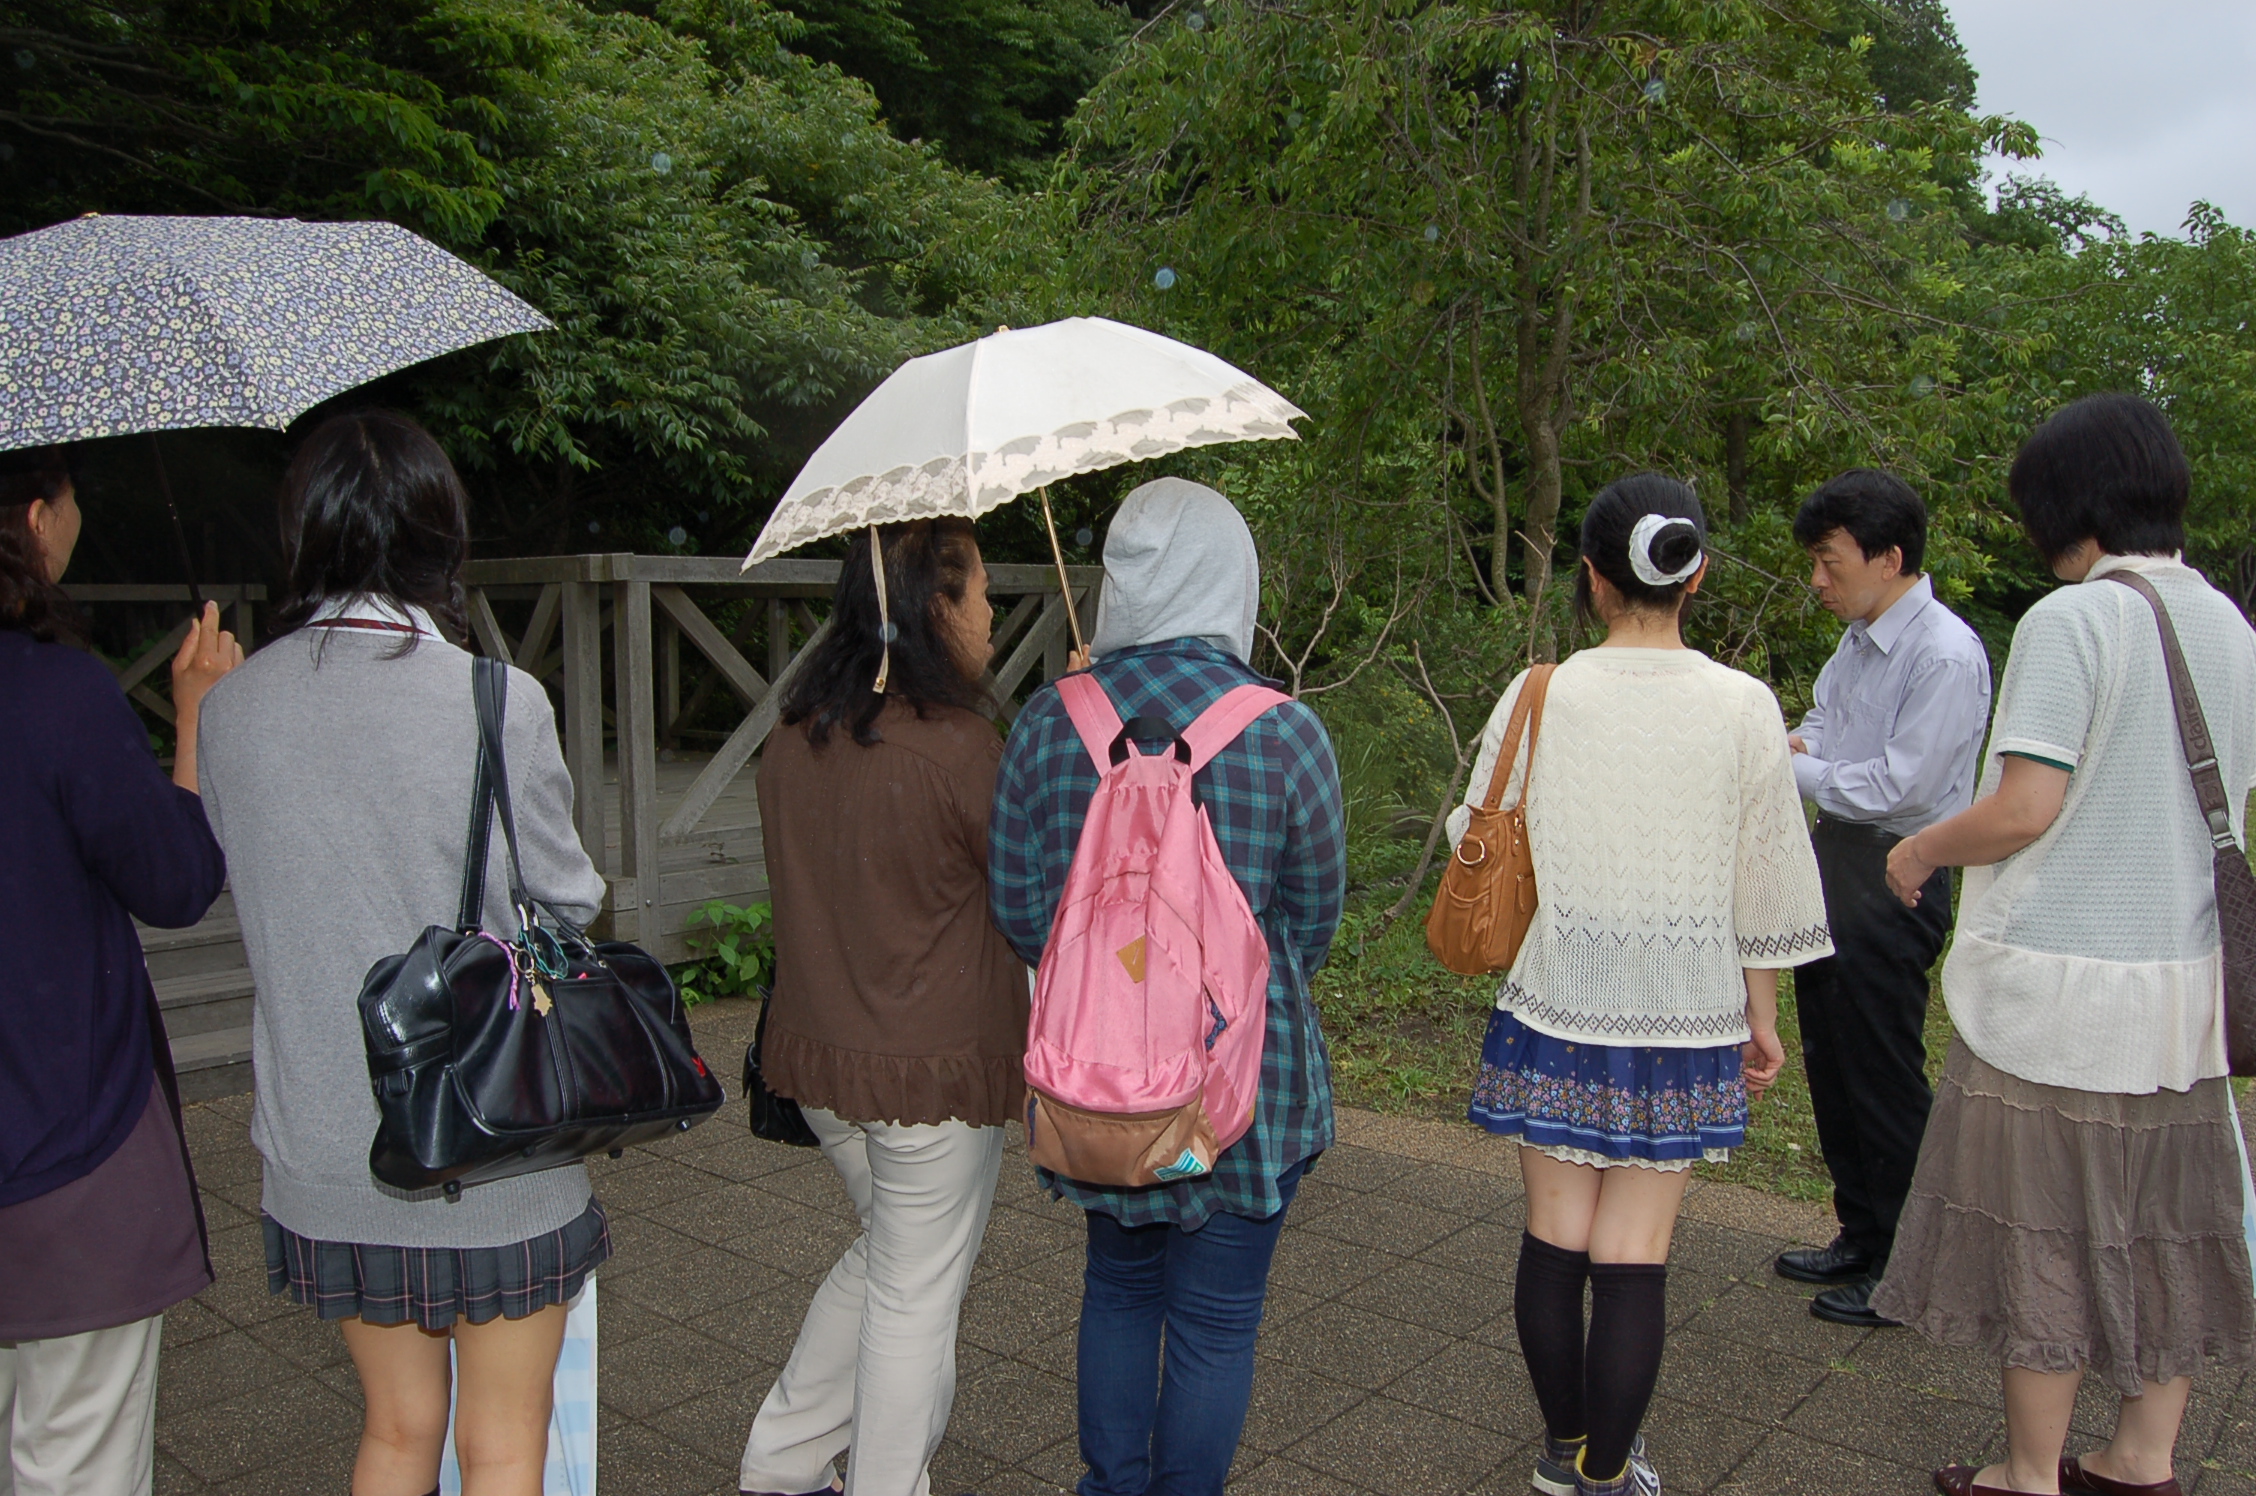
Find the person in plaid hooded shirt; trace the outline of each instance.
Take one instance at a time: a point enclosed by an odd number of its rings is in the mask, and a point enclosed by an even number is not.
[[[1327,731],[1313,709],[1295,701],[1267,712],[1193,779],[1222,854],[1268,940],[1271,961],[1262,1077],[1251,1128],[1204,1176],[1146,1188],[1098,1187],[1039,1170],[1043,1186],[1087,1211],[1088,1249],[1078,1367],[1083,1496],[1219,1496],[1251,1401],[1254,1347],[1272,1254],[1302,1174],[1335,1139],[1329,1058],[1308,981],[1325,960],[1339,920],[1344,890],[1344,820],[1337,768]],[[1170,477],[1141,486],[1128,497],[1108,532],[1092,669],[1122,718],[1158,717],[1181,729],[1234,686],[1267,682],[1248,665],[1260,584],[1255,546],[1242,516],[1214,489]],[[1054,686],[1030,699],[1008,738],[990,825],[990,899],[996,925],[1029,965],[1040,962],[1098,774]]]

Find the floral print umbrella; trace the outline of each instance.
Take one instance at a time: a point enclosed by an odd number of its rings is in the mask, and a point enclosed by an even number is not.
[[[330,396],[412,364],[501,336],[549,329],[549,320],[469,264],[389,222],[316,223],[279,219],[92,215],[0,241],[0,450],[124,434],[209,426],[282,427]]]

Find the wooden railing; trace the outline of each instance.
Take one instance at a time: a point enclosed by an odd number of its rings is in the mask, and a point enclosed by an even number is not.
[[[682,921],[705,898],[749,895],[765,888],[764,875],[745,888],[758,856],[755,821],[748,838],[743,813],[715,819],[714,811],[774,728],[790,678],[824,633],[840,562],[781,559],[741,572],[735,559],[612,553],[472,562],[466,573],[475,649],[514,663],[561,690],[565,762],[573,780],[579,838],[610,883],[609,929],[670,960],[683,956]],[[997,613],[991,686],[1007,717],[1023,687],[1064,672],[1068,646],[1067,616],[1055,569],[1044,565],[998,564],[987,568]],[[694,757],[679,750],[716,696],[733,695],[744,714],[682,786]],[[1067,571],[1084,632],[1092,630],[1101,567]],[[606,736],[619,785],[615,854],[607,779]],[[754,602],[726,629],[709,614],[738,601]],[[680,764],[661,791],[661,763]],[[611,634],[611,670],[605,671],[604,634]]]
[[[131,660],[111,666],[128,697],[167,725],[176,719],[170,700],[159,694],[146,682],[168,665],[188,633],[194,615],[186,609],[192,598],[186,585],[94,584],[65,584],[65,592],[88,611],[100,605],[139,604],[182,605],[183,616],[173,628]],[[253,644],[253,604],[265,601],[267,593],[263,584],[204,586],[201,595],[232,613],[231,628],[247,652]]]

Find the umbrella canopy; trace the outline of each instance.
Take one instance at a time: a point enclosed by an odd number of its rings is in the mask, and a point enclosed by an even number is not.
[[[1020,330],[1008,330],[905,363],[864,400],[814,453],[777,506],[744,564],[750,566],[808,542],[861,527],[949,515],[974,518],[1056,479],[1204,445],[1297,437],[1289,423],[1305,413],[1248,374],[1208,352],[1146,330],[1101,318],[1074,318]]]
[[[132,433],[210,426],[283,427],[320,401],[403,367],[503,335],[548,329],[548,319],[467,263],[395,224],[210,217],[91,216],[0,240],[0,450]]]

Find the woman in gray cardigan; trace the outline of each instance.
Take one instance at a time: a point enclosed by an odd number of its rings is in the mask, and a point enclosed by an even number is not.
[[[461,571],[468,549],[466,494],[443,451],[416,424],[395,414],[335,416],[309,435],[286,476],[280,518],[289,581],[274,640],[220,683],[202,705],[200,755],[206,813],[225,852],[255,983],[253,1139],[265,1159],[262,1207],[271,1288],[339,1322],[365,1391],[366,1419],[352,1486],[356,1496],[421,1496],[435,1489],[448,1418],[450,1337],[459,1365],[454,1437],[468,1496],[537,1493],[545,1454],[551,1383],[568,1301],[610,1249],[605,1218],[578,1164],[443,1194],[398,1192],[373,1180],[367,1158],[377,1121],[355,998],[370,964],[455,917],[476,750],[470,655],[440,637],[434,617],[464,633]],[[551,707],[538,682],[511,671],[504,747],[530,893],[578,921],[596,914],[605,886],[578,840]],[[486,882],[488,929],[514,929],[496,836]]]

